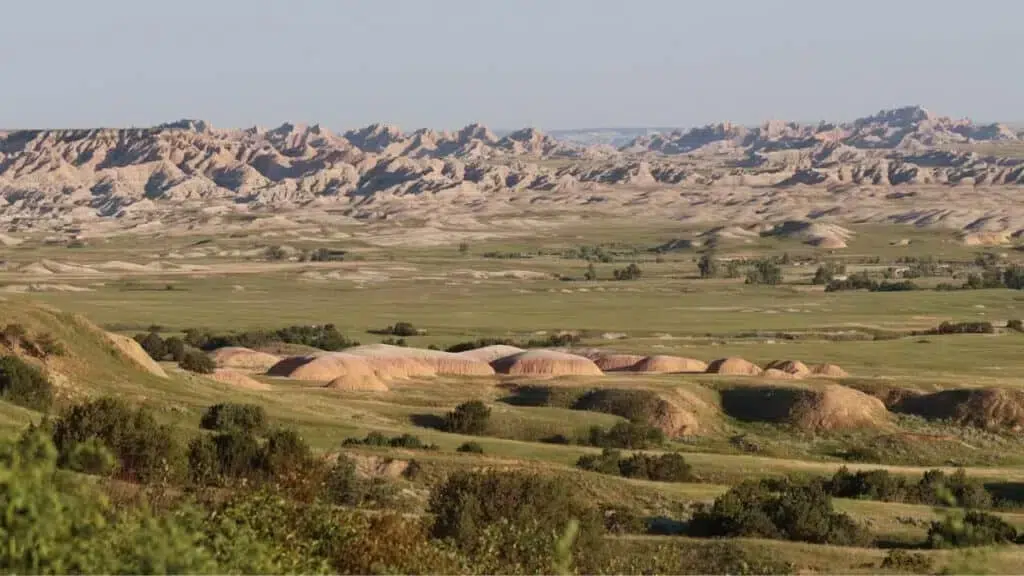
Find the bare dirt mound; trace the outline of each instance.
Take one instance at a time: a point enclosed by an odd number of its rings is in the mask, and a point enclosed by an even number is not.
[[[437,376],[437,370],[429,363],[420,358],[413,357],[409,355],[396,354],[392,349],[397,347],[377,344],[362,346],[346,349],[344,353],[362,358],[383,378],[388,379],[426,378]]]
[[[816,365],[809,370],[815,376],[829,378],[844,378],[850,376],[844,369],[837,365],[826,363],[822,364]]]
[[[730,357],[713,361],[708,365],[707,372],[716,374],[727,375],[754,376],[761,375],[762,371],[760,367],[744,359],[736,357]]]
[[[811,373],[811,369],[802,362],[798,360],[776,360],[764,366],[766,370],[775,369],[799,377],[805,376]]]
[[[636,372],[664,374],[681,373],[701,373],[706,372],[708,366],[705,362],[695,359],[675,356],[663,355],[653,355],[644,358],[629,370]]]
[[[721,394],[723,410],[729,415],[740,420],[755,422],[767,422],[791,425],[804,431],[824,431],[863,428],[878,428],[886,426],[890,416],[884,404],[878,399],[851,388],[831,384],[820,388],[804,388],[773,386],[746,386],[723,390]]]
[[[604,372],[617,371],[632,370],[634,366],[645,358],[645,356],[628,354],[600,354],[590,359]]]
[[[824,431],[861,428],[881,428],[888,422],[890,415],[882,401],[857,390],[834,384],[829,384],[820,389],[815,389],[808,394],[804,394],[800,402],[795,405],[790,415],[790,421],[800,429],[811,431]]]
[[[1024,390],[988,388],[946,390],[934,393],[905,397],[893,407],[895,411],[919,415],[927,419],[952,421],[958,424],[991,430],[1008,430],[1019,431],[1024,429]]]
[[[366,358],[344,353],[332,353],[320,355],[292,357],[283,359],[268,370],[269,375],[299,380],[328,383],[340,378],[351,378],[355,380],[370,377],[376,378],[380,375]]]
[[[674,437],[697,434],[701,427],[696,408],[690,404],[691,396],[680,394],[659,394],[650,390],[628,389],[595,389],[581,396],[573,405],[574,409],[612,414],[636,422],[659,428],[669,437]]]
[[[150,373],[160,377],[167,378],[167,374],[160,365],[149,356],[136,341],[128,337],[113,333],[105,332],[106,336],[119,351],[140,366]]]
[[[213,351],[209,354],[218,367],[260,372],[265,372],[278,363],[281,359],[280,357],[242,347],[223,347]]]
[[[374,373],[365,374],[359,373],[349,373],[330,381],[325,387],[338,390],[349,391],[388,392],[390,388]]]
[[[238,388],[252,390],[270,390],[272,386],[256,380],[241,372],[227,369],[218,369],[208,376],[212,379]]]
[[[774,368],[769,368],[764,371],[762,375],[767,378],[773,379],[777,379],[792,380],[798,379],[797,375],[778,369]]]
[[[388,362],[396,361],[400,362],[409,361],[419,362],[427,366],[437,375],[461,376],[492,376],[496,373],[489,363],[484,362],[453,353],[436,350],[422,349],[381,344],[377,344],[346,349],[346,353],[365,356],[374,360],[375,364],[386,366]]]
[[[492,362],[491,366],[498,374],[541,376],[600,376],[604,373],[594,362],[587,358],[571,354],[549,350],[529,350]]]
[[[514,346],[498,344],[457,353],[461,356],[474,360],[482,362],[490,363],[501,358],[507,357],[525,351],[522,349]]]

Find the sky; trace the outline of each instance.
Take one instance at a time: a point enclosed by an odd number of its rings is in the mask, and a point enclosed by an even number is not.
[[[219,127],[275,126],[284,122],[318,124],[339,131],[380,121],[415,128],[454,129],[476,121],[500,130],[530,126],[546,129],[643,126],[692,126],[727,120],[749,125],[773,118],[799,121],[848,120],[893,107],[918,104],[940,114],[986,121],[1024,121],[1024,78],[1019,63],[1024,2],[1014,0],[456,0],[35,0],[4,3],[0,66],[0,127],[7,129],[151,125],[186,118],[204,119]]]

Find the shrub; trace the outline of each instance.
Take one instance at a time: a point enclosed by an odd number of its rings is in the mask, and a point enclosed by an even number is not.
[[[357,446],[388,447],[411,449],[437,450],[440,448],[435,444],[424,442],[417,436],[408,433],[398,436],[390,438],[379,432],[369,432],[366,437],[362,439],[354,438],[348,438],[343,442],[343,446]]]
[[[118,466],[118,459],[105,444],[96,438],[92,438],[83,442],[76,444],[67,457],[66,468],[82,473],[101,476],[110,476],[117,472]]]
[[[642,271],[636,263],[631,263],[626,268],[613,270],[613,276],[615,280],[626,281],[639,279],[642,275]]]
[[[755,261],[753,266],[747,273],[745,283],[750,284],[759,284],[774,285],[781,284],[783,279],[781,268],[776,263],[769,259],[763,259]]]
[[[827,262],[818,267],[812,280],[812,284],[817,285],[826,285],[833,281],[836,275],[842,275],[846,273],[846,268],[845,264],[831,262]]]
[[[362,502],[365,494],[365,484],[358,476],[355,462],[344,455],[339,455],[336,460],[328,470],[324,486],[324,491],[328,501],[338,505],[355,506]]]
[[[158,333],[154,332],[150,332],[146,334],[137,334],[134,338],[148,355],[155,361],[162,361],[167,355],[167,350],[164,341]]]
[[[709,537],[758,537],[840,545],[862,545],[870,540],[870,536],[847,515],[834,512],[830,497],[817,485],[794,485],[784,481],[780,487],[768,482],[748,481],[732,488],[725,494],[716,499],[712,506],[698,511],[693,517],[690,528],[691,535]]]
[[[1013,543],[1017,537],[1017,529],[998,516],[980,511],[969,511],[961,518],[954,513],[941,520],[932,522],[928,532],[927,543],[931,548],[945,548],[983,546],[997,544]]]
[[[714,278],[720,275],[721,272],[718,260],[710,253],[704,253],[698,261],[698,268],[701,278]]]
[[[267,421],[266,412],[262,406],[250,404],[222,403],[209,407],[202,416],[200,425],[203,429],[220,431],[237,430],[252,433],[258,433],[266,427]]]
[[[263,448],[263,458],[267,472],[274,477],[279,477],[300,472],[309,467],[313,459],[312,450],[296,430],[289,428],[280,428],[267,435],[266,442]]]
[[[1020,319],[1012,319],[1007,321],[1007,328],[1014,331],[1019,332],[1024,332],[1024,322]]]
[[[215,362],[206,354],[198,350],[188,350],[185,354],[179,364],[182,369],[201,374],[212,374],[216,368]]]
[[[421,334],[421,331],[416,328],[412,323],[406,322],[398,322],[381,330],[370,331],[371,333],[404,337],[416,336]]]
[[[53,440],[59,455],[60,466],[68,466],[79,444],[90,441],[99,442],[118,457],[119,464],[118,477],[143,482],[177,478],[182,471],[183,455],[169,427],[159,424],[148,410],[131,408],[121,400],[110,398],[102,398],[68,407],[53,424]]]
[[[646,425],[629,422],[619,422],[606,431],[597,425],[590,428],[588,439],[590,445],[605,448],[640,449],[645,449],[659,446],[663,444],[665,440],[664,433],[658,428]]]
[[[655,456],[637,453],[628,458],[619,462],[619,468],[622,476],[630,478],[637,478],[663,482],[693,482],[692,468],[680,454],[672,453]]]
[[[585,394],[571,406],[573,409],[599,412],[619,416],[635,423],[646,424],[652,424],[655,420],[666,408],[666,403],[654,392],[647,390],[598,389]]]
[[[187,351],[187,347],[183,339],[179,337],[172,337],[164,340],[164,345],[167,356],[174,362],[181,362],[184,358]]]
[[[882,569],[921,574],[929,574],[933,573],[934,563],[930,557],[918,552],[910,552],[900,549],[892,549],[887,554],[880,566]]]
[[[479,443],[475,442],[466,442],[459,446],[457,449],[458,452],[467,453],[480,454],[484,454],[484,449]]]
[[[2,356],[0,360],[0,399],[31,409],[39,411],[48,411],[53,401],[53,387],[48,378],[36,367],[14,356]]]
[[[357,341],[350,340],[341,334],[333,324],[323,325],[295,325],[270,331],[262,330],[243,332],[215,334],[205,330],[193,329],[185,330],[185,344],[208,351],[223,347],[232,346],[255,348],[278,343],[300,344],[330,351],[336,351],[359,345]]]
[[[551,573],[551,554],[557,539],[571,519],[577,520],[580,528],[571,554],[581,569],[587,570],[581,563],[598,561],[602,551],[604,526],[598,511],[578,496],[577,488],[564,479],[514,472],[456,472],[431,492],[428,511],[435,518],[430,533],[436,538],[447,540],[474,560],[473,571],[481,573]]]
[[[489,425],[491,410],[482,401],[471,401],[458,405],[453,412],[448,413],[445,419],[444,429],[446,432],[471,435],[483,435],[487,430]]]
[[[589,454],[580,457],[575,465],[584,470],[592,471],[610,475],[620,475],[619,463],[621,458],[621,451],[611,448],[604,448],[600,455]]]

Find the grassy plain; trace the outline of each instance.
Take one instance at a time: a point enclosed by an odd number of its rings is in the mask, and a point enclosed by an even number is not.
[[[671,442],[666,449],[682,451],[701,483],[673,484],[634,481],[579,471],[572,465],[595,448],[537,442],[552,434],[581,435],[592,425],[608,426],[620,420],[615,416],[554,408],[527,408],[502,403],[511,384],[535,383],[529,379],[457,378],[402,382],[382,394],[334,391],[305,383],[258,377],[272,386],[268,391],[243,390],[165,366],[172,376],[165,380],[134,369],[89,337],[76,313],[110,330],[131,334],[157,324],[168,334],[197,326],[224,331],[331,322],[347,335],[367,344],[384,338],[367,332],[404,320],[427,332],[407,340],[411,347],[444,346],[481,337],[529,338],[561,331],[581,332],[584,346],[647,354],[677,354],[705,360],[738,355],[760,364],[782,358],[840,364],[852,377],[840,382],[865,389],[885,385],[931,391],[954,387],[1024,387],[1024,334],[1001,330],[997,334],[894,337],[911,330],[928,330],[943,321],[1004,321],[1024,317],[1024,292],[1012,290],[919,291],[898,293],[827,292],[809,282],[819,261],[842,260],[851,271],[902,265],[896,260],[929,256],[969,269],[980,252],[1005,252],[1008,260],[1021,260],[1015,250],[964,247],[948,233],[902,228],[858,228],[847,249],[828,252],[791,240],[767,239],[718,247],[720,258],[790,254],[782,286],[751,286],[738,279],[699,279],[696,249],[656,253],[653,248],[694,232],[676,223],[626,224],[594,220],[541,230],[527,236],[468,241],[464,251],[457,244],[380,246],[354,228],[351,237],[314,242],[303,236],[113,238],[73,248],[34,241],[4,251],[0,282],[0,323],[19,322],[76,343],[67,365],[66,400],[110,393],[152,406],[185,437],[194,434],[203,409],[220,401],[263,404],[274,421],[297,427],[317,450],[336,451],[343,440],[377,430],[393,435],[409,432],[440,445],[440,452],[355,450],[369,459],[414,459],[423,465],[428,483],[459,467],[511,467],[570,476],[597,500],[624,503],[645,514],[681,517],[694,502],[708,502],[732,484],[754,476],[829,475],[843,465],[917,476],[930,467],[965,465],[969,475],[1004,484],[1024,482],[1024,443],[1019,432],[991,432],[898,415],[896,432],[812,433],[781,425],[741,421],[719,410],[718,391],[752,379],[703,375],[608,375],[602,378],[557,380],[554,385],[690,391],[710,399],[714,411],[702,424],[708,433]],[[884,551],[755,540],[742,542],[748,549],[788,559],[811,571],[877,572]],[[867,524],[882,540],[919,543],[934,512],[929,507],[864,501],[838,501],[837,507]],[[444,433],[419,425],[465,400],[485,399],[494,409],[494,437],[474,438]],[[345,262],[266,262],[261,251],[274,244],[309,250],[324,247],[349,251]],[[850,449],[873,445],[888,435],[910,437],[884,462],[859,462],[844,456]],[[563,256],[565,250],[602,245],[615,261],[595,264],[599,281],[581,281],[588,262]],[[0,402],[0,429],[12,435],[38,414]],[[1016,548],[989,551],[987,569],[1001,573],[1024,564],[1024,555]],[[42,260],[72,263],[93,269],[34,276],[19,269]],[[201,267],[142,271],[100,270],[111,261],[145,264],[156,261]],[[632,262],[640,264],[644,276],[636,281],[611,281],[612,271]],[[684,547],[694,543],[682,537],[639,536],[622,539],[633,547],[667,540]],[[470,438],[484,446],[485,456],[453,453],[455,448]],[[67,314],[45,314],[32,306],[41,302]],[[759,446],[755,454],[734,441],[739,436]],[[1005,518],[1024,528],[1024,514],[1006,513]],[[918,437],[950,440],[936,449]],[[422,497],[423,481],[407,486]],[[928,552],[943,563],[952,553]],[[495,258],[514,252],[527,257]]]

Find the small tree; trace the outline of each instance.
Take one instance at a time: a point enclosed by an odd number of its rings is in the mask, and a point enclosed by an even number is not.
[[[639,279],[642,275],[642,271],[636,263],[632,263],[623,269],[618,269],[614,271],[614,279],[623,281]]]
[[[586,271],[584,273],[584,279],[587,281],[595,281],[598,279],[597,272],[596,268],[593,262],[590,262],[587,267]]]
[[[711,252],[703,254],[698,262],[698,267],[701,278],[713,278],[720,275],[720,266],[718,261]]]
[[[164,343],[166,354],[169,358],[175,362],[181,362],[185,355],[187,350],[187,347],[183,339],[179,337],[172,337],[165,340]]]
[[[216,364],[211,358],[201,351],[197,350],[188,350],[185,354],[179,364],[182,369],[201,374],[212,374],[216,368]]]
[[[769,259],[761,259],[754,263],[754,266],[747,272],[746,281],[747,284],[761,284],[774,285],[781,284],[783,279],[781,268]]]
[[[28,408],[40,411],[45,411],[49,409],[53,400],[53,387],[49,380],[39,369],[15,356],[0,357],[0,398],[9,402]]]
[[[464,242],[463,242],[459,244],[458,249],[460,256],[464,256],[468,255],[470,247],[468,243]]]
[[[150,332],[147,334],[140,334],[135,336],[135,339],[151,358],[156,361],[162,361],[167,354],[166,344],[157,332]]]
[[[446,416],[444,430],[453,433],[473,435],[483,435],[488,429],[491,410],[482,401],[471,401],[459,405]]]

